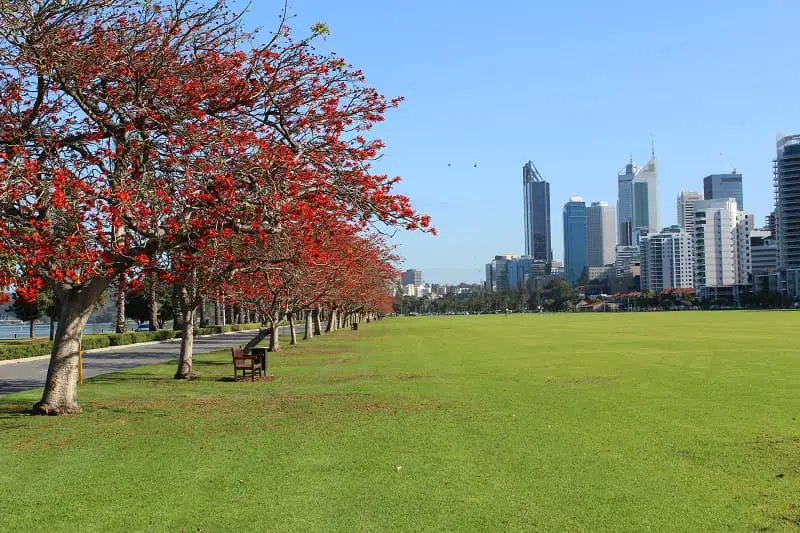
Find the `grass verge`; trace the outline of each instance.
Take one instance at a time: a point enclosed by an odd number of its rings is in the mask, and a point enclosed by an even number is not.
[[[0,399],[0,531],[439,531],[798,531],[800,490],[800,380],[796,378],[800,357],[795,332],[800,314],[789,312],[686,312],[629,314],[495,316],[392,319],[301,343],[269,357],[273,383],[232,383],[229,353],[197,356],[198,380],[187,383],[173,381],[174,364],[153,365],[93,379],[81,389],[82,415],[67,418],[26,417],[20,413],[40,396],[35,390]]]

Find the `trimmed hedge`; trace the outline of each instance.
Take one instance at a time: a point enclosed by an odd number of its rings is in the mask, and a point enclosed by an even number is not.
[[[181,331],[163,330],[156,331],[136,332],[127,332],[119,334],[99,334],[83,335],[82,344],[84,350],[103,348],[111,346],[120,346],[152,341],[158,341],[181,337]],[[38,343],[8,344],[0,343],[0,360],[20,359],[51,354],[53,345],[51,341]],[[226,332],[251,330],[260,328],[260,324],[254,323],[252,324],[237,324],[222,326],[212,326],[194,329],[194,336],[217,334]]]

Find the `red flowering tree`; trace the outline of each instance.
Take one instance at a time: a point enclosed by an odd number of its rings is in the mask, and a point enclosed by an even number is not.
[[[414,229],[427,226],[428,218],[415,213],[407,198],[391,193],[395,180],[370,173],[369,161],[378,155],[382,145],[361,135],[397,101],[388,101],[364,83],[363,75],[338,59],[315,55],[308,40],[293,42],[284,26],[267,44],[254,48],[237,15],[227,12],[222,1],[203,6],[187,0],[165,3],[130,0],[42,0],[38,2],[0,2],[0,266],[0,285],[16,284],[18,292],[31,300],[46,283],[52,285],[62,305],[43,397],[33,411],[46,414],[77,413],[77,349],[91,309],[104,290],[123,273],[134,279],[167,254],[182,268],[170,274],[177,278],[194,275],[193,263],[221,240],[241,236],[264,242],[297,217],[333,216],[362,222],[373,219]]]

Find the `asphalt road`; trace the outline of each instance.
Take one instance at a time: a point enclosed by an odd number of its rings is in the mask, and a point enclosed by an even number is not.
[[[134,344],[117,348],[96,350],[84,352],[83,371],[84,378],[149,364],[173,360],[177,360],[179,351],[180,341],[178,339],[155,344]],[[12,393],[44,386],[50,357],[44,358],[24,359],[0,364],[0,396]],[[194,338],[193,354],[198,354],[220,350],[239,345],[243,345],[253,338],[256,332],[250,331],[215,335]],[[283,327],[280,333],[288,335],[289,331],[287,327]],[[303,325],[296,326],[296,330],[302,333]]]

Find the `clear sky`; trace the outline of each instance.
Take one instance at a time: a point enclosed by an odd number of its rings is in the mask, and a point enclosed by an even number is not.
[[[652,134],[660,167],[661,226],[676,223],[676,196],[680,190],[702,190],[702,176],[736,169],[743,174],[745,209],[753,212],[759,225],[773,206],[772,169],[776,133],[800,133],[800,55],[797,44],[800,3],[782,0],[746,1],[581,1],[355,0],[289,0],[293,29],[302,34],[316,21],[326,21],[332,32],[320,48],[333,50],[366,73],[369,82],[386,95],[407,98],[375,131],[388,145],[377,170],[404,177],[399,190],[411,197],[419,210],[431,215],[440,236],[404,233],[394,238],[406,260],[402,267],[422,269],[427,282],[481,281],[485,264],[496,254],[524,254],[522,165],[531,158],[550,185],[554,257],[563,258],[562,207],[572,194],[616,204],[616,175],[631,154],[640,165],[648,161]],[[281,2],[256,0],[251,19],[268,29],[275,21]]]

